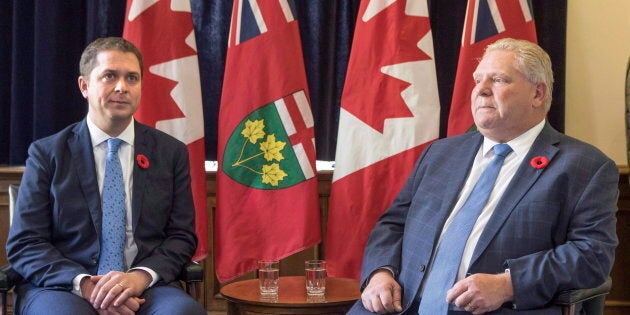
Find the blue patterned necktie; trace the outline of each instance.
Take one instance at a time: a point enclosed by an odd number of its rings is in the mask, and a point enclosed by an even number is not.
[[[113,270],[124,271],[124,248],[126,228],[125,193],[122,173],[122,169],[118,155],[118,150],[123,141],[116,138],[111,138],[107,140],[108,144],[108,151],[105,161],[105,169],[102,193],[102,208],[103,210],[102,219],[101,251],[99,259],[98,274],[101,275]]]
[[[454,284],[467,240],[478,217],[487,202],[505,158],[512,150],[508,144],[498,144],[493,147],[495,155],[478,180],[467,200],[455,216],[440,240],[431,269],[426,279],[420,303],[419,315],[437,315],[448,314],[448,304],[446,300],[446,293]]]

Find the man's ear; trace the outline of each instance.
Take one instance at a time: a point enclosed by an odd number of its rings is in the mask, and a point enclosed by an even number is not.
[[[79,76],[78,79],[78,85],[81,92],[84,98],[88,99],[88,82],[87,78],[83,77],[84,76]]]
[[[540,82],[535,85],[535,89],[534,102],[533,106],[537,107],[543,105],[546,98],[547,89],[545,83]]]

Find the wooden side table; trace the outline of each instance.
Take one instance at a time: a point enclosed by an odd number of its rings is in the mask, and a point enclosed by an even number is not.
[[[246,280],[232,283],[223,287],[220,291],[227,301],[229,315],[262,314],[345,314],[360,296],[359,284],[358,280],[352,279],[328,277],[326,283],[326,293],[323,299],[317,299],[307,298],[305,286],[305,276],[292,276],[290,277],[280,277],[279,284],[279,292],[276,300],[270,300],[259,296],[258,279]]]

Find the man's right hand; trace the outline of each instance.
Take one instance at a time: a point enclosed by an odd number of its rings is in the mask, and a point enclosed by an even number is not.
[[[387,313],[402,312],[401,299],[401,288],[389,270],[382,269],[375,272],[371,277],[361,296],[363,306],[369,311],[381,314]]]
[[[98,308],[97,311],[100,315],[134,315],[145,301],[144,299],[137,297],[131,297],[127,298],[124,303],[118,306],[110,305],[106,309]],[[103,276],[93,276],[91,277],[86,277],[82,279],[80,284],[81,286],[83,297],[90,302],[90,298],[95,288],[96,284]]]

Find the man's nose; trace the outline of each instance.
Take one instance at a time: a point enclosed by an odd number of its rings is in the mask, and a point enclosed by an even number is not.
[[[492,94],[492,89],[491,91],[490,84],[485,80],[484,80],[477,82],[473,90],[475,94],[482,96],[488,96]]]
[[[115,88],[115,92],[120,93],[126,93],[127,91],[127,85],[123,77],[116,82]]]

